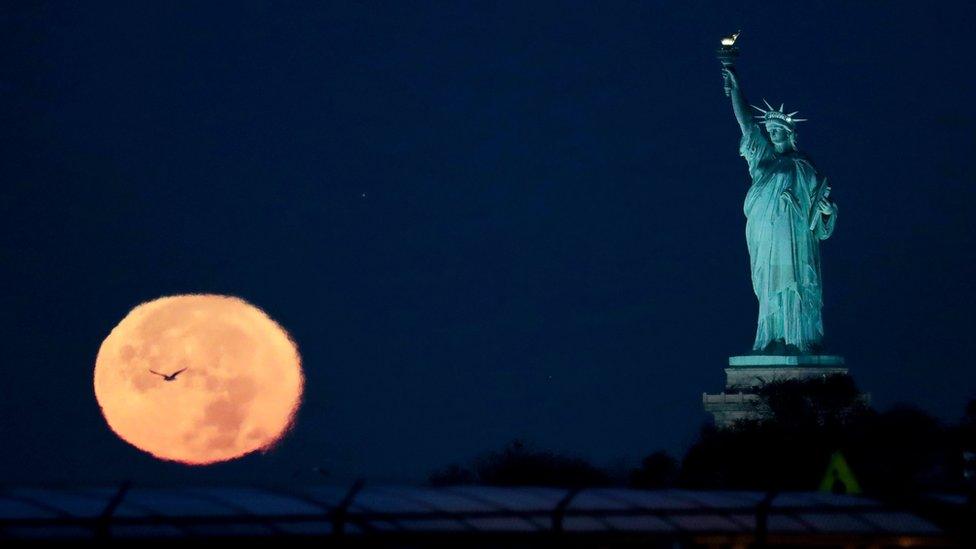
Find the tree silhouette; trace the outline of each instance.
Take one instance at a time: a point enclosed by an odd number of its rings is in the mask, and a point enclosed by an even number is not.
[[[644,458],[641,463],[641,467],[632,471],[629,480],[630,486],[635,488],[650,489],[668,488],[674,486],[678,479],[679,469],[677,460],[665,451],[657,451]]]
[[[884,413],[874,412],[849,376],[831,376],[827,378],[770,383],[759,389],[760,407],[768,413],[764,419],[739,421],[725,430],[707,424],[683,459],[679,484],[685,487],[776,490],[814,490],[820,484],[833,451],[841,451],[865,492],[881,496],[898,497],[915,492],[958,485],[958,467],[951,466],[956,457],[948,430],[932,417],[917,409],[901,406]]]
[[[758,395],[775,422],[783,426],[791,426],[801,428],[821,427],[832,428],[850,424],[856,421],[870,411],[866,397],[859,391],[851,377],[847,375],[831,375],[826,377],[801,380],[786,380],[766,384],[759,389]]]
[[[444,468],[433,472],[428,477],[428,484],[435,487],[461,485],[476,484],[476,479],[475,474],[470,470],[464,467],[459,464],[455,463]]]
[[[548,451],[539,451],[531,449],[522,440],[515,440],[499,451],[491,452],[475,460],[471,468],[466,468],[456,464],[435,472],[428,476],[428,484],[440,486],[462,484],[474,484],[498,486],[544,486],[577,487],[600,486],[610,484],[609,476],[603,471],[579,458],[564,456]]]
[[[815,490],[821,485],[834,452],[840,451],[865,494],[888,498],[904,498],[926,491],[940,490],[959,491],[976,482],[976,400],[970,402],[960,423],[948,427],[924,412],[908,406],[898,406],[885,412],[874,411],[849,376],[833,376],[824,378],[768,383],[758,391],[760,407],[768,413],[763,419],[739,421],[724,430],[707,423],[680,462],[661,450],[644,457],[640,466],[631,471],[627,483],[634,488],[657,489],[676,486],[695,489]],[[437,486],[472,484],[503,486],[541,486],[582,487],[611,485],[612,479],[606,472],[581,459],[533,449],[518,439],[495,451],[486,453],[465,466],[456,463],[429,474],[428,483]]]

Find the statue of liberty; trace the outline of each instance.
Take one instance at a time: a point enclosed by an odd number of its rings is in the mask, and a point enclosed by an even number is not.
[[[742,133],[740,153],[746,160],[752,182],[745,199],[746,237],[750,258],[752,284],[760,308],[753,352],[767,354],[817,353],[822,350],[823,329],[822,318],[822,290],[819,241],[827,239],[834,231],[838,207],[828,199],[830,188],[807,156],[796,149],[796,124],[804,119],[794,118],[797,113],[785,113],[783,106],[776,110],[765,101],[766,109],[754,108],[761,114],[753,118],[730,63],[723,70],[726,91]]]

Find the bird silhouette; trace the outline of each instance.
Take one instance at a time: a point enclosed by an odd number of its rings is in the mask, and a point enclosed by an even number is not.
[[[741,32],[741,29],[735,33],[727,37],[721,39],[721,45],[729,47],[734,45],[737,39]]]
[[[188,369],[188,367],[183,368],[171,374],[163,374],[150,369],[149,371],[154,374],[161,376],[164,380],[168,382],[170,381],[174,381],[179,374]]]

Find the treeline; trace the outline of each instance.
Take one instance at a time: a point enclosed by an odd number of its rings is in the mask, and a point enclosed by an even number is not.
[[[849,376],[833,376],[822,379],[769,383],[759,390],[759,407],[766,413],[763,420],[743,420],[724,430],[707,423],[701,430],[697,440],[680,460],[660,450],[645,457],[639,467],[624,475],[603,470],[579,458],[536,449],[519,440],[499,450],[487,453],[466,465],[454,464],[429,474],[430,485],[478,484],[500,486],[528,485],[573,487],[623,485],[646,489],[669,488],[768,490],[815,490],[820,486],[833,455],[840,451],[863,492],[888,498],[928,491],[962,491],[974,472],[968,469],[976,458],[976,401],[971,401],[959,422],[947,426],[921,410],[902,406],[883,412],[873,409]]]

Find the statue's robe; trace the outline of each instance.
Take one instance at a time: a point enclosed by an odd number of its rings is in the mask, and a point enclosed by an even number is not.
[[[823,182],[808,157],[796,151],[777,153],[768,136],[759,125],[753,123],[741,138],[740,153],[747,161],[752,182],[744,203],[744,212],[747,218],[746,235],[750,258],[753,288],[759,303],[759,316],[754,351],[764,351],[775,342],[796,347],[799,351],[807,352],[820,348],[823,336],[822,311],[822,291],[819,243],[833,233],[837,214],[826,216],[819,212],[816,195]],[[796,199],[794,204],[784,194],[789,193]]]

